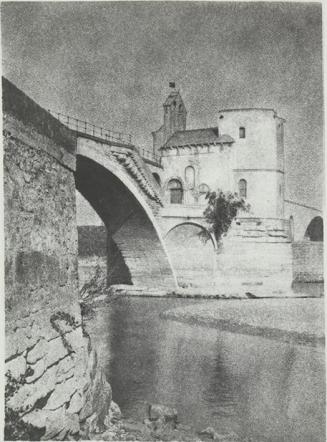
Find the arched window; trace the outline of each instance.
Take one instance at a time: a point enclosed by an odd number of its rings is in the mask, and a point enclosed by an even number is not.
[[[182,112],[183,110],[183,106],[181,103],[179,106],[179,112]]]
[[[191,166],[187,166],[185,169],[185,181],[189,189],[194,189],[195,183],[195,172],[193,167]]]
[[[180,181],[176,179],[173,179],[169,181],[168,185],[168,189],[170,193],[170,203],[173,204],[182,204],[183,198],[183,190],[182,185]]]
[[[239,127],[239,138],[245,138],[245,133],[246,135],[245,131],[245,127]]]
[[[242,198],[246,198],[247,196],[247,181],[244,179],[240,179],[238,184],[239,190],[239,196]]]

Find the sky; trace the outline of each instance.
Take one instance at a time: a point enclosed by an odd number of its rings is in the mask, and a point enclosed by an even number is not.
[[[175,81],[188,111],[188,128],[216,126],[218,109],[246,107],[273,107],[285,120],[286,198],[321,208],[323,188],[323,115],[321,7],[319,3],[158,2],[1,2],[2,55],[2,69],[4,75],[43,107],[64,113],[98,125],[132,134],[134,143],[140,147],[150,149],[152,145],[151,131],[158,129],[162,123],[163,115],[162,105],[169,91],[168,81]]]

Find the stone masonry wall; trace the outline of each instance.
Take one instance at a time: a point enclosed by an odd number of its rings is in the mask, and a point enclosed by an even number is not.
[[[290,288],[292,281],[292,255],[290,243],[272,243],[225,240],[221,251],[217,255],[217,275],[224,280],[234,282],[238,280],[242,283],[258,283],[266,286],[270,285],[275,288],[282,289]]]
[[[104,415],[109,409],[111,397],[110,387],[97,367],[96,354],[92,350],[90,341],[83,331],[78,295],[77,262],[77,240],[74,173],[76,141],[69,131],[9,82],[3,78],[3,116],[5,240],[5,262],[6,366],[6,423],[5,438],[10,439],[64,439],[81,436],[82,429],[103,427]],[[103,397],[102,410],[96,409],[96,404],[93,400],[94,392],[100,388]]]
[[[322,282],[324,279],[323,250],[323,242],[301,241],[292,243],[293,265],[293,280],[296,282]]]

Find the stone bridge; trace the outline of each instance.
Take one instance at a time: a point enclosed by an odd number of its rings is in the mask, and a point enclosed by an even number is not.
[[[160,190],[137,151],[129,144],[98,139],[69,129],[4,78],[2,82],[3,109],[5,252],[6,373],[8,383],[17,387],[6,396],[6,409],[15,411],[8,415],[6,432],[15,427],[19,418],[31,427],[21,427],[29,433],[21,436],[30,440],[82,438],[80,423],[91,432],[106,429],[104,418],[108,416],[111,405],[111,390],[97,362],[96,354],[88,336],[84,333],[79,302],[77,262],[76,188],[84,195],[102,219],[110,235],[112,280],[142,286],[175,288],[176,280],[163,243],[157,217],[161,204]],[[6,438],[11,439],[9,431]]]
[[[5,306],[6,322],[5,369],[8,385],[16,387],[6,397],[6,407],[9,411],[7,424],[17,426],[22,420],[30,426],[22,439],[77,440],[94,436],[93,431],[104,430],[111,405],[111,391],[99,366],[92,343],[83,329],[79,299],[77,264],[76,188],[82,193],[103,220],[110,236],[109,267],[112,271],[108,282],[123,282],[143,286],[172,288],[176,286],[176,279],[162,237],[171,235],[171,244],[176,246],[176,239],[183,241],[183,230],[177,236],[177,225],[183,225],[186,229],[203,228],[202,221],[195,216],[192,223],[183,213],[177,214],[174,221],[162,221],[164,212],[161,191],[147,166],[133,146],[118,140],[104,140],[97,136],[70,130],[8,81],[3,79],[4,210],[5,232]],[[175,246],[176,261],[180,252]],[[14,416],[14,422],[10,422],[10,416]]]

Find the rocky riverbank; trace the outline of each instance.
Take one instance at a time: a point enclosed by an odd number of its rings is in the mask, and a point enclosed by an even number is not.
[[[131,419],[124,419],[117,404],[112,401],[107,421],[108,429],[101,433],[93,433],[89,435],[92,440],[115,441],[169,441],[202,442],[216,441],[223,442],[253,442],[249,439],[240,439],[235,433],[221,434],[212,427],[208,427],[197,433],[192,430],[190,426],[184,425],[179,422],[177,411],[173,408],[157,404],[149,404],[145,407],[144,414],[145,417],[142,423]]]

